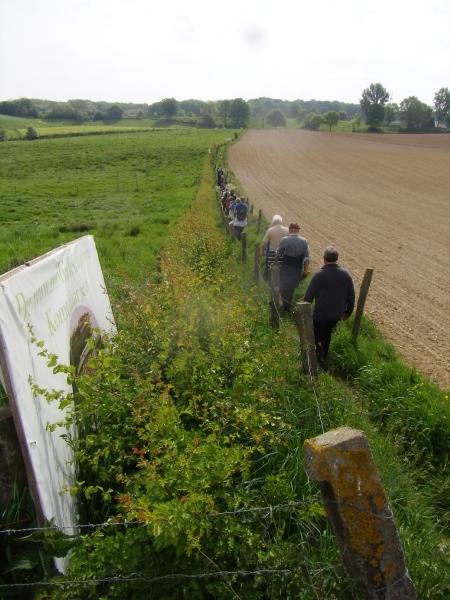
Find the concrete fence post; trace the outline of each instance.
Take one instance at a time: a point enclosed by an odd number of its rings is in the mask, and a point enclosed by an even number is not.
[[[392,512],[367,440],[365,433],[345,426],[304,442],[305,461],[306,469],[311,479],[319,483],[326,510],[336,537],[345,564],[351,576],[358,580],[367,600],[417,600],[416,591],[408,573],[399,537],[393,518]]]
[[[358,335],[360,327],[364,309],[365,303],[368,293],[374,269],[372,268],[367,268],[362,282],[358,299],[356,312],[352,329],[352,337],[356,339]]]
[[[317,360],[315,348],[315,343],[312,314],[311,304],[307,302],[299,302],[297,305],[297,325],[299,333],[301,349],[302,367],[304,374],[309,374],[312,378],[317,378]]]
[[[259,286],[260,282],[260,262],[261,248],[261,244],[259,243],[255,243],[254,265],[254,282],[256,286]]]
[[[280,279],[279,266],[278,262],[274,262],[271,267],[270,274],[270,283],[271,299],[270,303],[271,311],[270,323],[271,327],[275,328],[279,328],[279,316],[280,294]]]

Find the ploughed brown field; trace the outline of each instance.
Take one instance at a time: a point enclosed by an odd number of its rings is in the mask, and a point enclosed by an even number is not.
[[[280,214],[286,226],[293,220],[299,222],[302,235],[308,239],[314,271],[321,266],[323,247],[335,243],[340,253],[339,263],[351,272],[358,293],[366,267],[375,268],[366,306],[366,314],[371,316],[409,364],[444,388],[450,388],[450,134],[370,134],[271,130],[267,131],[249,131],[229,151],[229,165],[256,209],[261,209],[270,223],[273,214]]]

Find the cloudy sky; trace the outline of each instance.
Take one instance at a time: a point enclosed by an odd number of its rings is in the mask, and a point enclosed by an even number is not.
[[[97,101],[151,103],[165,97],[211,99],[242,97],[248,99],[263,96],[285,99],[358,101],[363,89],[373,82],[381,82],[397,102],[412,94],[430,105],[438,88],[450,86],[450,0],[346,0],[321,0],[306,2],[282,0],[230,0],[216,3],[197,0],[0,0],[0,100],[27,97],[62,101],[79,98]]]

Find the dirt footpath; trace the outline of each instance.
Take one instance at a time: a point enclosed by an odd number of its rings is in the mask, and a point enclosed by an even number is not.
[[[373,318],[409,364],[446,389],[450,386],[450,134],[350,134],[301,131],[271,131],[248,131],[241,141],[230,149],[229,164],[255,208],[260,209],[269,221],[275,213],[282,214],[284,224],[297,220],[302,227],[300,234],[308,238],[314,270],[320,267],[323,248],[334,243],[340,251],[340,263],[352,273],[358,292],[366,267],[375,268],[365,312]]]

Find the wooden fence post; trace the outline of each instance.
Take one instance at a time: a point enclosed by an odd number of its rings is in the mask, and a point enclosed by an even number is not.
[[[250,206],[250,214],[252,214],[253,216],[254,212],[254,207],[252,203]]]
[[[4,509],[10,505],[14,498],[14,493],[15,485],[17,485],[17,495],[20,497],[26,485],[26,473],[18,438],[13,419],[11,409],[6,406],[0,406],[0,462],[1,466],[0,473],[0,506]]]
[[[244,230],[241,234],[241,238],[242,256],[242,262],[246,262],[247,256],[247,238],[246,233]]]
[[[374,269],[372,268],[367,268],[362,282],[358,299],[356,312],[352,329],[352,336],[355,340],[358,335],[360,327],[364,309],[365,302],[367,297],[373,273]]]
[[[280,279],[279,266],[278,262],[274,262],[271,267],[270,276],[270,283],[271,299],[270,303],[271,309],[270,325],[274,328],[279,328],[279,324],[280,286]]]
[[[259,243],[255,243],[254,267],[254,282],[256,286],[259,286],[260,282],[260,262],[261,248],[261,244]]]
[[[311,304],[307,302],[299,302],[297,305],[297,325],[300,338],[302,365],[303,373],[309,375],[313,378],[317,378],[317,361],[315,347],[315,343],[312,314]]]
[[[345,564],[351,576],[358,580],[367,600],[417,600],[416,591],[408,573],[400,541],[386,493],[381,482],[365,433],[345,426],[304,442],[305,465],[310,478],[319,483],[326,510],[336,537]]]
[[[258,234],[260,233],[261,223],[262,215],[262,211],[260,208],[258,216],[257,233]]]

